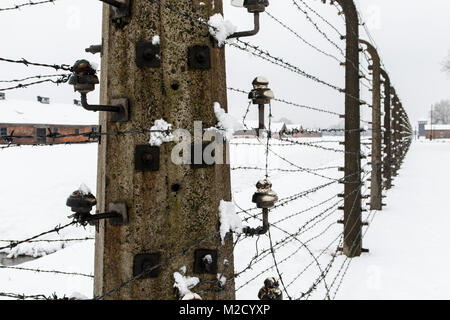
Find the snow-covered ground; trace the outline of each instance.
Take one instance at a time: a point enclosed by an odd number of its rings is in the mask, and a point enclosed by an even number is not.
[[[394,182],[395,186],[388,194],[386,201],[388,205],[384,211],[377,214],[364,241],[364,246],[371,249],[370,253],[352,262],[347,276],[343,284],[338,298],[347,299],[450,299],[450,280],[448,269],[450,254],[448,247],[450,240],[449,228],[450,224],[450,203],[448,181],[450,174],[450,140],[438,140],[432,141],[422,140],[414,142],[397,179]]]
[[[371,249],[370,253],[353,260],[340,287],[341,278],[350,260],[341,255],[333,257],[343,226],[336,223],[343,213],[336,209],[340,199],[334,196],[343,190],[342,184],[334,183],[313,194],[291,201],[271,212],[269,220],[280,228],[272,227],[270,235],[276,248],[275,257],[289,296],[296,299],[306,292],[331,261],[333,262],[327,276],[312,293],[311,299],[327,298],[327,287],[332,299],[336,290],[338,299],[393,298],[449,298],[446,274],[448,233],[446,229],[450,219],[445,210],[447,201],[444,178],[449,176],[450,143],[420,141],[413,144],[392,190],[388,193],[386,210],[376,214],[364,240],[364,247]],[[0,205],[0,238],[20,239],[54,227],[58,223],[67,223],[70,211],[65,205],[65,198],[83,182],[95,191],[96,159],[96,145],[76,145],[74,146],[26,147],[5,149],[0,152],[1,187],[2,201]],[[335,168],[343,163],[343,153],[298,145],[282,146],[280,141],[274,141],[269,158],[269,169],[280,169],[289,171],[270,170],[270,179],[281,200],[316,186],[332,182],[343,175]],[[75,292],[92,298],[92,279],[85,276],[44,273],[0,268],[0,292],[9,292],[69,296]],[[62,249],[39,259],[18,265],[20,267],[88,274],[93,274],[93,240],[79,242],[67,242],[64,249],[53,244],[35,243],[18,246],[14,253],[33,253],[37,255]],[[239,167],[264,168],[264,146],[253,139],[233,139],[231,153],[232,179],[233,197],[239,211],[254,207],[251,200],[257,180],[264,176],[264,171],[255,169],[239,169]],[[236,279],[237,299],[254,299],[265,278],[269,276],[279,277],[271,253],[267,252],[264,257]],[[239,272],[247,267],[253,256],[270,248],[270,237],[262,236],[258,241],[256,237],[240,241],[235,248],[235,271]],[[49,239],[93,236],[92,228],[70,227]],[[318,139],[298,139],[299,142],[320,142],[320,146],[338,150],[343,148],[337,143],[340,137],[325,137]],[[277,243],[286,239],[287,234],[301,231],[297,237],[277,248]],[[243,224],[257,226],[261,222],[251,219]],[[314,174],[299,171],[299,167],[313,170]],[[240,212],[241,219],[248,217],[246,212]],[[308,211],[303,211],[318,203],[323,203]],[[254,214],[259,211],[253,209],[247,213]]]

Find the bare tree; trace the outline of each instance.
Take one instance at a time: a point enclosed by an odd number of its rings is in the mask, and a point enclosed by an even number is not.
[[[430,117],[432,120],[432,124],[450,124],[450,100],[442,100],[432,106],[432,111],[430,111]]]

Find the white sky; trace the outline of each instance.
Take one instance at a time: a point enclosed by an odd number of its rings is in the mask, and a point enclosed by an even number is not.
[[[450,78],[441,71],[443,62],[450,50],[450,0],[356,0],[375,40],[384,63],[414,126],[417,120],[426,116],[431,104],[443,99],[450,99]],[[84,48],[101,42],[101,2],[96,0],[58,0],[55,4],[36,6],[16,11],[0,12],[0,30],[1,38],[0,57],[17,59],[23,57],[29,60],[46,63],[69,64],[80,58],[87,58],[98,62],[99,56],[84,53]],[[227,48],[227,78],[229,86],[249,90],[253,78],[258,75],[266,76],[276,96],[301,104],[316,106],[343,113],[344,96],[333,90],[298,75],[232,48]],[[308,72],[341,88],[344,84],[344,70],[336,61],[316,52],[273,21],[266,15],[262,15],[260,34],[248,40]],[[342,59],[338,51],[317,32],[305,18],[292,4],[292,0],[272,0],[268,11],[279,18],[306,39],[318,47]],[[9,98],[34,100],[37,95],[50,96],[53,101],[69,103],[78,96],[68,84],[58,86],[45,84],[30,88],[6,92]],[[338,117],[286,106],[274,102],[273,111],[275,118],[287,117],[306,126],[325,126],[339,123]],[[27,67],[0,62],[0,80],[14,79],[38,74],[53,73],[55,71],[34,67]],[[244,9],[231,7],[229,1],[225,1],[225,17],[241,29],[251,28],[252,18]],[[333,6],[325,5],[319,0],[304,0],[344,33],[344,22]],[[229,110],[236,116],[241,116],[248,104],[245,95],[229,93]],[[319,24],[342,49],[345,45],[334,31],[312,15]],[[1,0],[0,8],[24,2],[24,0]],[[370,102],[371,98],[368,91],[362,86],[362,98]],[[370,120],[370,110],[363,111],[364,120]],[[361,38],[368,38],[361,27]],[[256,112],[252,111],[251,118],[256,118]],[[95,100],[96,92],[90,99]],[[9,84],[0,84],[3,88]],[[367,66],[362,56],[363,65]]]

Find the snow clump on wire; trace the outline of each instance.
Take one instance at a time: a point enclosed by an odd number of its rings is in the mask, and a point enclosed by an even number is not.
[[[243,232],[243,227],[242,222],[240,218],[236,213],[235,207],[233,202],[229,202],[227,201],[221,200],[219,207],[220,223],[220,233],[222,241],[222,244],[224,244],[224,240],[227,233],[231,231],[239,234]]]
[[[178,291],[178,296],[179,294],[180,299],[185,299],[192,300],[193,298],[201,300],[201,297],[196,294],[191,292],[190,290],[194,287],[200,282],[199,278],[186,276],[183,274],[187,271],[185,266],[180,269],[180,272],[175,272],[173,275],[175,281],[174,286]]]
[[[168,123],[164,120],[162,119],[158,119],[160,120],[156,120],[154,125],[150,128],[150,131],[162,131],[160,132],[150,132],[150,137],[149,144],[152,146],[161,146],[162,143],[166,142],[170,142],[174,140],[173,134],[169,132],[172,128],[172,125]],[[166,132],[163,131],[168,131]]]
[[[237,121],[234,117],[227,113],[225,111],[218,102],[214,102],[214,111],[218,122],[216,126],[220,128],[219,131],[224,131],[226,141],[230,141],[233,137],[233,135],[235,131],[242,130],[244,129],[242,124]]]
[[[237,28],[231,22],[227,20],[225,21],[223,16],[219,12],[210,17],[209,22],[208,20],[209,30],[210,34],[218,41],[219,46],[223,45],[228,37],[229,36],[236,32]]]

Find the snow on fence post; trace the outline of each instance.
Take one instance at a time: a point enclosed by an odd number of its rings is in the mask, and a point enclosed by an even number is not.
[[[94,294],[98,297],[109,299],[170,300],[178,298],[174,292],[174,275],[181,267],[186,266],[186,274],[198,277],[200,281],[195,289],[203,300],[226,300],[235,298],[233,272],[232,239],[226,239],[223,246],[219,235],[219,205],[221,200],[231,201],[230,170],[227,161],[195,166],[188,163],[177,164],[170,158],[177,141],[164,141],[157,146],[149,144],[149,133],[144,134],[104,135],[99,146],[97,197],[99,211],[105,210],[110,202],[122,201],[127,203],[129,220],[128,225],[116,226],[101,222],[96,237]],[[188,147],[193,147],[192,132],[202,151],[203,130],[194,129],[194,122],[203,122],[203,129],[214,127],[217,122],[213,106],[216,101],[227,111],[226,73],[224,49],[216,46],[206,34],[205,22],[213,15],[222,12],[222,0],[201,2],[189,0],[166,1],[163,7],[159,1],[133,0],[129,11],[103,4],[103,52],[101,70],[101,104],[109,105],[112,99],[125,98],[129,100],[129,122],[112,122],[106,112],[99,113],[102,132],[132,131],[141,128],[149,130],[159,118],[172,125],[172,130],[185,129]],[[208,250],[217,268],[216,273],[195,270],[196,255]],[[211,290],[219,272],[229,279],[221,290]],[[192,20],[177,12],[193,13],[198,19]],[[225,258],[229,266],[223,271]],[[229,146],[223,141],[223,146],[226,150]]]

